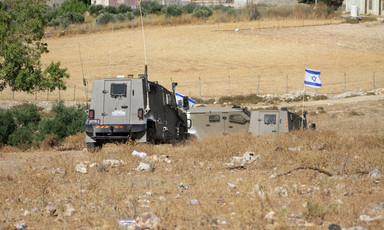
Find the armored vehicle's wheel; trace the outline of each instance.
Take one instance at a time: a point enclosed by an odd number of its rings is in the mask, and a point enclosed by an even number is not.
[[[184,126],[180,126],[179,129],[179,141],[183,141],[187,139],[186,128]]]
[[[155,131],[154,127],[148,127],[147,132],[147,143],[154,144],[155,144]]]

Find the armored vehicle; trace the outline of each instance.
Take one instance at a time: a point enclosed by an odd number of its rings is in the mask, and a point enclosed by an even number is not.
[[[272,110],[252,111],[250,121],[249,132],[255,135],[262,135],[272,133],[286,133],[294,130],[298,130],[303,128],[307,127],[306,115],[304,112],[304,121],[298,114],[290,112],[286,109],[283,108],[282,110]]]
[[[206,136],[210,136],[231,134],[238,133],[247,132],[249,127],[250,117],[250,112],[244,108],[236,107],[231,108],[219,107],[191,107],[187,112],[187,116],[191,123],[191,126],[188,133],[192,136],[200,139]]]
[[[135,78],[131,75],[127,78],[121,77],[110,79],[104,79],[94,80],[90,108],[87,112],[88,117],[85,123],[86,143],[88,149],[99,147],[104,143],[118,141],[137,140],[141,142],[158,143],[168,143],[183,140],[187,138],[187,115],[181,109],[177,108],[174,89],[177,83],[172,84],[172,92],[155,82],[147,81],[147,74],[142,74],[139,78]]]
[[[191,123],[191,127],[188,132],[192,136],[200,139],[206,136],[212,136],[224,134],[244,133],[248,132],[257,135],[262,135],[272,133],[285,133],[293,130],[297,130],[308,127],[305,114],[304,115],[304,121],[300,116],[295,113],[290,112],[286,109],[278,110],[266,110],[249,112],[246,108],[235,107],[231,108],[219,107],[194,107],[187,110],[187,116]]]

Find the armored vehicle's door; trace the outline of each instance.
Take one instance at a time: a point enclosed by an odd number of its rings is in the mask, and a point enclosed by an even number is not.
[[[258,123],[258,130],[257,135],[261,135],[271,133],[278,133],[279,131],[279,121],[280,123],[279,115],[279,111],[260,111],[259,116]]]
[[[102,120],[103,124],[130,124],[131,96],[131,81],[127,80],[126,81],[110,80],[105,80],[104,84],[103,97],[103,105]]]
[[[229,134],[239,133],[243,132],[243,133],[247,131],[249,126],[249,121],[244,114],[237,112],[238,113],[233,113],[228,116],[228,121],[226,124],[226,132]]]

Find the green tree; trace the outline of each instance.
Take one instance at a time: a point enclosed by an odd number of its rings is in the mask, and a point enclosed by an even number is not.
[[[85,3],[84,5],[84,2],[76,0],[65,0],[61,5],[59,9],[59,15],[62,15],[67,12],[71,12],[76,13],[83,14],[87,11],[87,7]]]
[[[343,4],[343,0],[318,0],[318,2],[322,2],[326,4],[326,5],[335,9],[339,8]],[[315,0],[298,0],[298,3],[313,4],[315,4]]]
[[[55,88],[64,89],[66,88],[62,78],[69,78],[66,68],[60,68],[60,62],[56,63],[52,63],[44,70],[42,70],[42,65],[40,61],[42,54],[49,52],[46,43],[40,42],[44,34],[44,29],[46,22],[42,12],[45,7],[44,5],[34,3],[32,0],[7,0],[0,3],[0,91],[8,86],[17,91],[33,92],[35,90],[54,90]]]

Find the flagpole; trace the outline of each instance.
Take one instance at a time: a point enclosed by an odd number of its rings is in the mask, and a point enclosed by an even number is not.
[[[305,94],[305,84],[304,82],[303,96],[302,112],[303,119],[302,120],[302,127],[304,130],[304,108]]]

